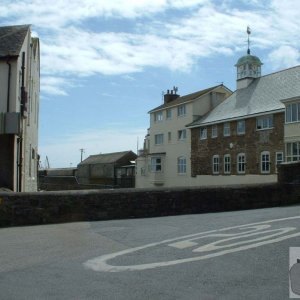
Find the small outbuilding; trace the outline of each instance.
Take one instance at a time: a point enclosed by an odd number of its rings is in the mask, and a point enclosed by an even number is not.
[[[130,151],[124,151],[122,152],[108,153],[104,154],[92,155],[86,159],[81,162],[78,166],[77,175],[78,182],[81,184],[98,184],[102,185],[106,187],[110,186],[113,187],[135,187],[135,160],[137,156],[134,152]]]

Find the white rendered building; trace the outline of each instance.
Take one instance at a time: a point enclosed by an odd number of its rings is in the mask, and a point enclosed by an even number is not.
[[[39,39],[31,37],[30,25],[23,25],[19,26],[12,26],[0,27],[0,188],[5,188],[14,191],[37,191],[38,142],[38,123],[39,101],[40,79],[40,60]]]
[[[136,161],[136,188],[157,187],[163,186],[165,187],[188,186],[194,185],[194,178],[191,177],[191,165],[190,161],[191,153],[191,141],[190,130],[185,126],[201,116],[203,116],[227,98],[232,92],[223,85],[213,87],[180,97],[176,93],[176,89],[167,92],[164,96],[164,104],[150,111],[150,127],[144,143],[144,150],[140,154]]]

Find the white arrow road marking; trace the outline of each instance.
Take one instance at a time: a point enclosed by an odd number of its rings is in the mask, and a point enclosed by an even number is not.
[[[131,271],[152,269],[160,267],[170,266],[190,262],[198,261],[220,256],[231,253],[242,251],[261,246],[278,242],[295,237],[300,236],[300,232],[289,234],[286,233],[296,230],[296,228],[290,227],[260,231],[261,230],[271,227],[267,224],[283,221],[300,219],[300,216],[291,217],[271,220],[255,223],[230,227],[179,237],[128,249],[114,253],[105,255],[91,259],[84,263],[85,267],[94,271],[111,272]],[[174,247],[175,244],[179,245],[178,249],[182,249],[195,246],[198,244],[192,240],[197,240],[206,237],[212,237],[227,237],[227,239],[223,239],[200,247],[194,250],[194,252],[206,252],[216,250],[220,250],[215,252],[199,256],[168,261],[134,265],[122,266],[114,266],[107,263],[109,260],[128,254],[166,244]],[[251,240],[245,240],[233,243],[233,244],[218,245],[218,244],[241,238],[246,238],[249,236],[254,236],[260,234],[267,234],[266,236],[255,238]],[[249,231],[238,233],[224,234],[220,232],[236,229],[242,230],[250,228],[255,228]],[[223,249],[234,246],[238,246],[230,249]],[[184,240],[176,243],[179,240]],[[247,243],[249,245],[243,245]]]

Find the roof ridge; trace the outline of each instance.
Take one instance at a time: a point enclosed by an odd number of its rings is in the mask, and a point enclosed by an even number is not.
[[[298,65],[284,69],[276,71],[272,73],[266,74],[262,76],[257,78],[257,79],[273,75],[279,73],[283,72],[296,68],[300,67],[300,65]]]

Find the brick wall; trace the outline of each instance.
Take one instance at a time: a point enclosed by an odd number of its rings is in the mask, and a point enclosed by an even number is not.
[[[271,167],[270,174],[276,173],[276,152],[284,152],[284,113],[278,113],[273,115],[273,129],[256,131],[256,118],[249,118],[245,120],[246,133],[243,135],[237,135],[237,121],[230,122],[231,135],[228,137],[223,137],[223,124],[218,124],[218,137],[214,138],[211,137],[212,126],[207,127],[207,140],[200,140],[200,128],[192,128],[191,131],[192,140],[191,153],[192,176],[201,175],[212,175],[212,159],[213,155],[219,155],[220,159],[220,174],[224,174],[223,165],[223,158],[225,154],[230,154],[231,158],[231,174],[233,175],[237,174],[237,157],[238,153],[246,153],[246,174],[261,174],[260,169],[261,151],[270,151]]]

